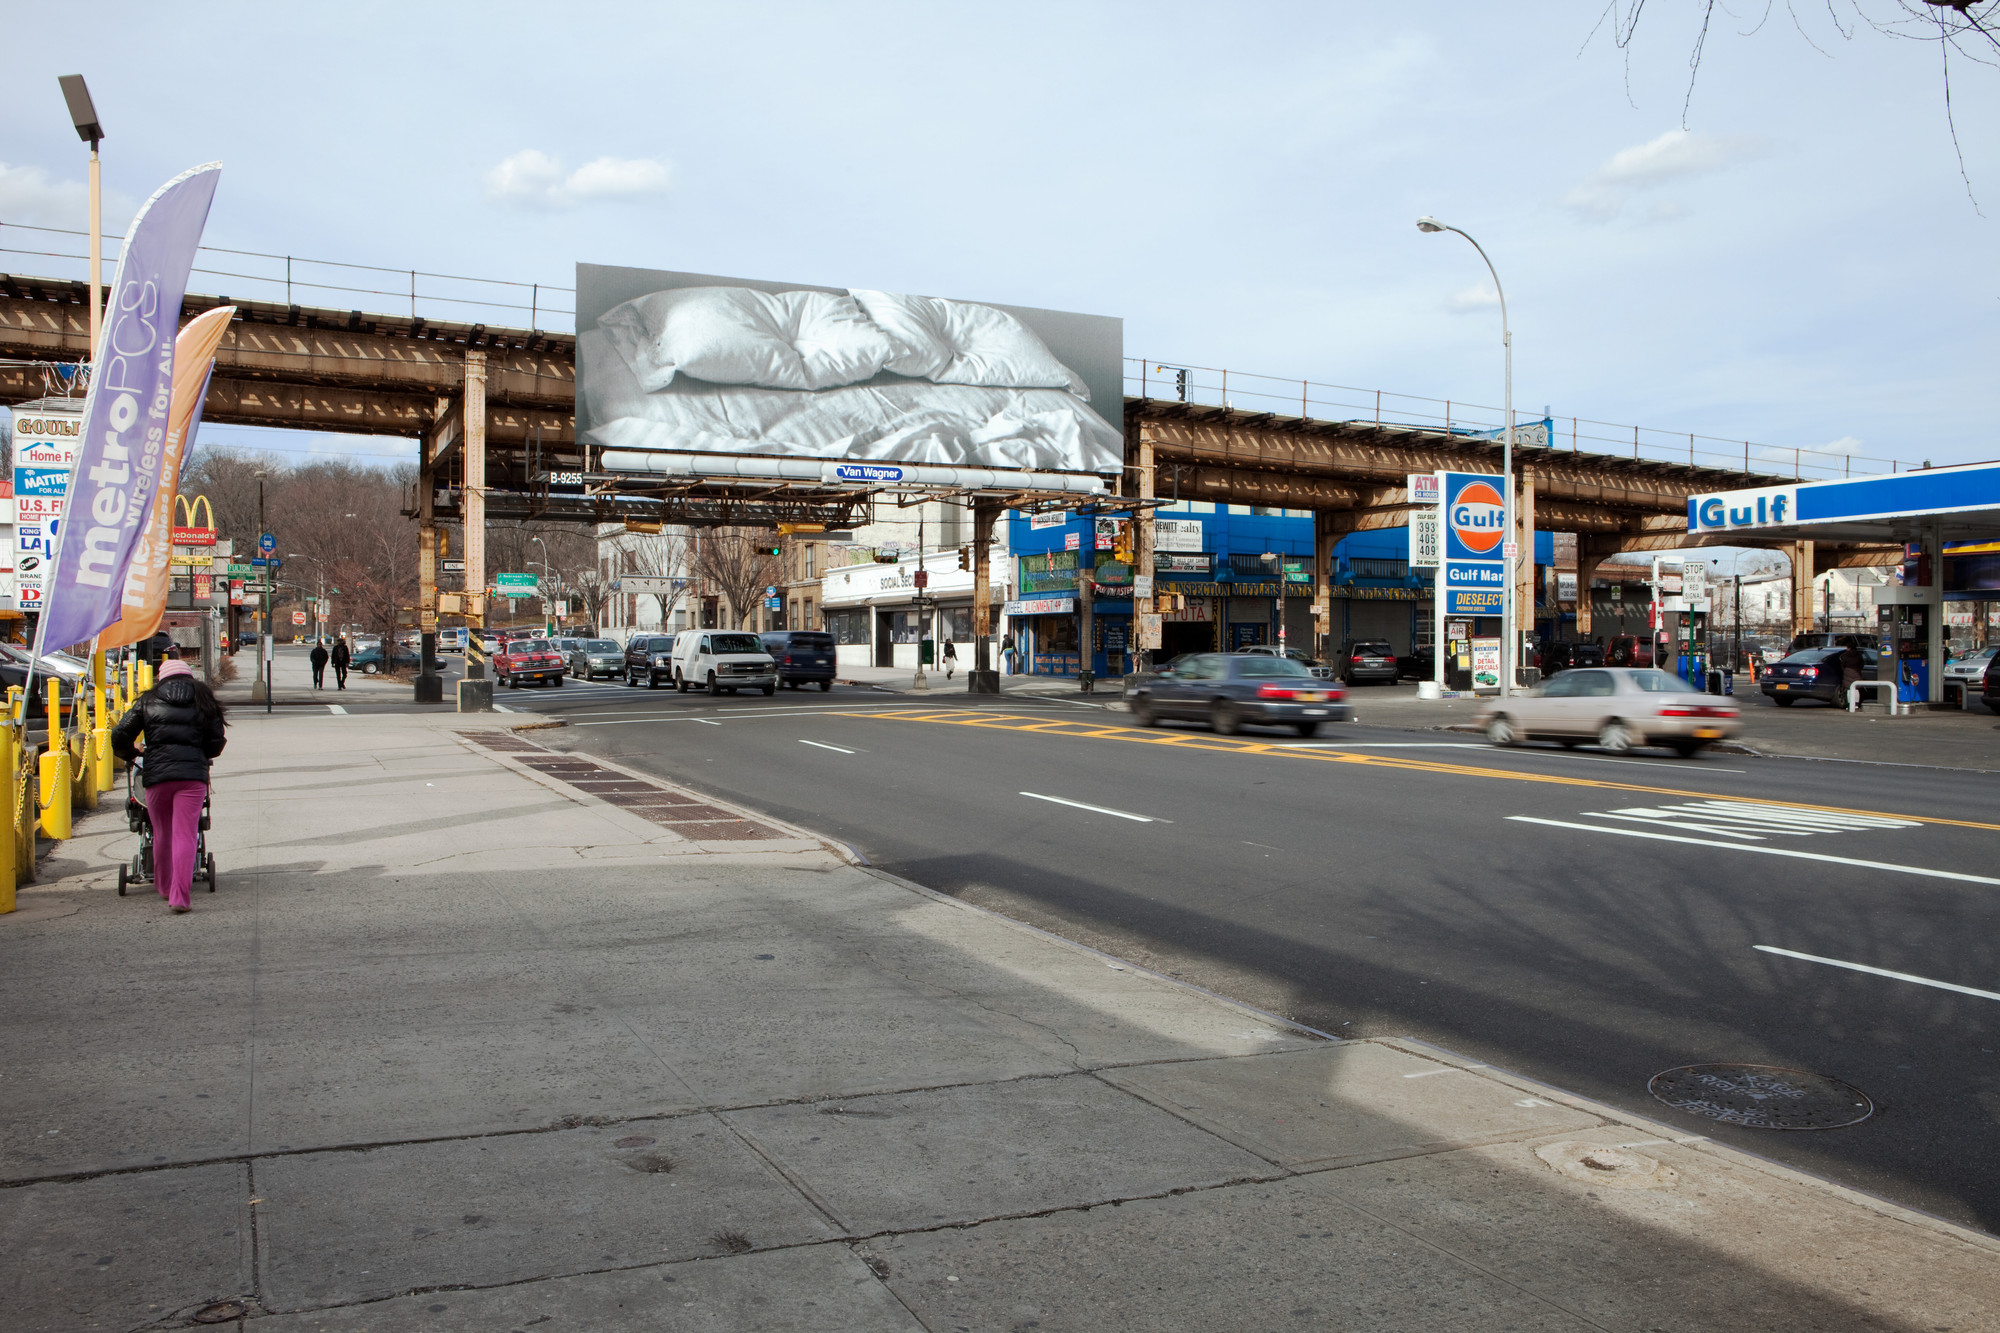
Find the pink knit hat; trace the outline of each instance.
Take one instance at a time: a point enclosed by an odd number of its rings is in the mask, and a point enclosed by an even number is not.
[[[174,676],[190,676],[194,674],[191,667],[185,661],[175,660],[167,660],[162,663],[157,673],[156,680],[163,680]]]

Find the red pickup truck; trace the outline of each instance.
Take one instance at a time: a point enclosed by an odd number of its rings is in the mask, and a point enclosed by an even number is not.
[[[510,687],[517,687],[525,682],[552,683],[560,687],[564,682],[567,666],[565,659],[546,638],[522,638],[504,642],[491,659],[496,680]]]

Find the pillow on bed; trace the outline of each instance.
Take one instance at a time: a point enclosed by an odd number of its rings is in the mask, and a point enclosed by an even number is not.
[[[896,351],[887,333],[869,320],[852,296],[812,291],[765,292],[736,287],[696,287],[653,293],[628,302],[605,314],[598,323],[647,393],[667,388],[678,374],[714,383],[801,390],[828,388],[870,379]]]
[[[986,305],[858,289],[850,294],[888,338],[894,349],[884,369],[941,383],[997,387],[1066,389],[1088,402],[1088,391],[1080,379],[1052,354],[1040,338],[1010,314]]]

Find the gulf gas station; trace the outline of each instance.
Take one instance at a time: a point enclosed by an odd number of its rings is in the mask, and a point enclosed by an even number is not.
[[[1963,703],[1947,697],[1943,671],[1948,649],[1947,602],[2000,599],[2000,585],[1986,565],[2000,565],[2000,559],[1981,558],[2000,541],[2000,463],[1986,463],[1845,480],[1816,481],[1696,495],[1688,499],[1687,522],[1690,544],[1787,547],[1796,568],[1812,571],[1814,543],[1899,545],[1904,553],[1900,577],[1875,590],[1879,641],[1877,680],[1892,685],[1895,705]]]

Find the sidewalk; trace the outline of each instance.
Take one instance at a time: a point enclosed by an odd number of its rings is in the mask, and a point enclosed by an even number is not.
[[[153,896],[116,897],[112,869],[133,841],[109,808],[85,819],[1,924],[0,1239],[8,1254],[6,1327],[23,1331],[226,1326],[283,1333],[429,1330],[882,1329],[1839,1330],[1989,1328],[2000,1293],[2000,1241],[1896,1208],[1410,1041],[1333,1042],[854,864],[807,833],[540,743],[521,717],[236,712],[215,795],[219,890],[176,918]]]
[[[349,671],[346,690],[337,689],[335,672],[330,665],[325,671],[323,688],[313,689],[308,646],[278,645],[272,664],[272,703],[278,707],[305,705],[344,704],[355,700],[379,702],[411,702],[414,689],[409,681],[382,676],[368,676],[357,670]],[[260,666],[254,646],[240,651],[234,659],[239,674],[236,679],[217,688],[217,696],[233,709],[263,709],[263,703],[251,704],[251,690]],[[444,659],[449,672],[457,658]]]

